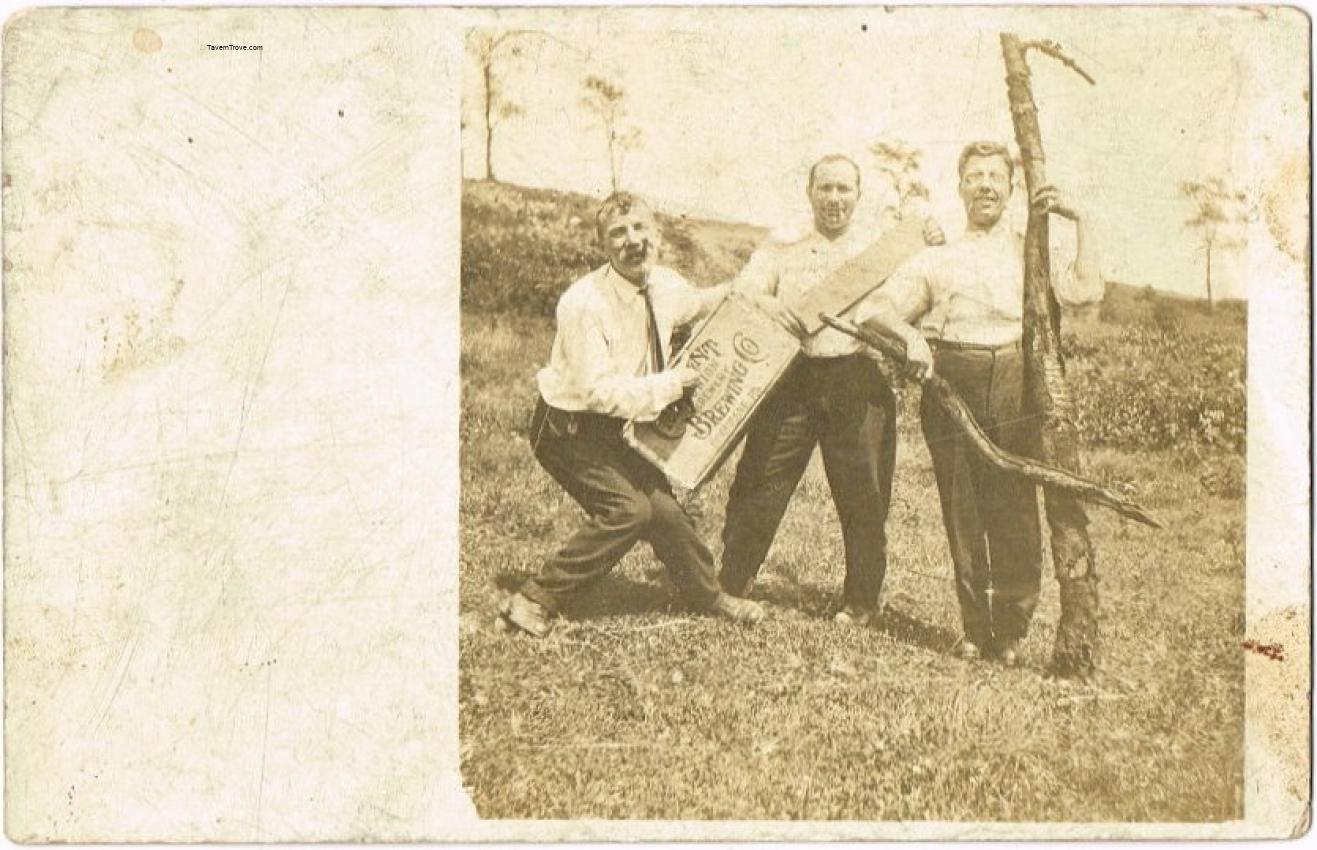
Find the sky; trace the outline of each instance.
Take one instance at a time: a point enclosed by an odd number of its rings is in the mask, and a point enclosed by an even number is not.
[[[498,68],[501,84],[523,111],[496,128],[494,160],[500,180],[605,195],[610,184],[603,130],[582,103],[584,77],[599,73],[620,84],[627,94],[627,120],[642,133],[642,145],[623,162],[623,183],[664,208],[792,231],[809,225],[804,182],[810,163],[826,152],[850,153],[864,167],[866,184],[857,223],[873,222],[890,193],[866,150],[875,139],[900,139],[924,152],[922,178],[931,190],[930,210],[950,236],[963,231],[965,217],[956,192],[956,156],[967,141],[990,138],[1014,145],[998,33],[1057,40],[1098,83],[1093,86],[1041,53],[1029,54],[1050,178],[1087,210],[1109,279],[1202,297],[1205,258],[1197,237],[1184,223],[1194,212],[1178,188],[1186,180],[1218,175],[1255,196],[1265,192],[1306,240],[1306,196],[1294,188],[1307,183],[1307,31],[1298,14],[1198,8],[875,8],[868,9],[754,10],[670,10],[563,18],[550,40],[523,36],[516,57],[504,46]],[[1253,271],[1283,261],[1262,217],[1247,228],[1248,250],[1216,252],[1213,262],[1216,295],[1246,298]],[[464,77],[464,174],[484,174],[482,79],[472,60]],[[1023,205],[1017,196],[1012,214],[1023,227]]]

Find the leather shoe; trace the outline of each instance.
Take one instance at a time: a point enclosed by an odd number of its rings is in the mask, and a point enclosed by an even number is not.
[[[1019,640],[1008,640],[1003,642],[999,645],[997,653],[999,661],[1005,666],[1010,667],[1018,666],[1019,662]]]
[[[710,613],[739,622],[752,623],[757,623],[765,619],[765,611],[759,603],[726,593],[719,593],[710,608]]]
[[[506,597],[499,607],[499,616],[503,622],[535,637],[544,637],[551,629],[550,612],[542,605],[519,592]]]
[[[859,608],[851,605],[847,605],[835,614],[833,619],[836,624],[844,626],[867,627],[873,624],[878,617],[874,611]]]

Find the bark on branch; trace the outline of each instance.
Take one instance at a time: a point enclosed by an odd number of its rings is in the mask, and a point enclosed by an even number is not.
[[[1025,235],[1023,298],[1023,344],[1025,360],[1025,409],[1040,418],[1039,458],[1045,462],[1079,470],[1079,436],[1066,379],[1060,339],[1061,312],[1050,281],[1049,216],[1031,205]],[[1084,506],[1069,491],[1054,487],[1044,487],[1044,505],[1050,533],[1053,567],[1060,589],[1061,611],[1051,669],[1061,676],[1089,677],[1096,672],[1100,654],[1099,601],[1096,549],[1089,534]],[[1025,52],[1032,48],[1059,60],[1093,82],[1053,41],[1022,42],[1014,33],[1000,34],[1012,122],[1023,165],[1026,190],[1030,198],[1046,183],[1044,150]]]

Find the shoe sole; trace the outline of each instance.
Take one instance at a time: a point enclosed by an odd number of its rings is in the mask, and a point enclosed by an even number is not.
[[[496,620],[495,629],[502,633],[520,632],[536,638],[544,638],[551,630],[552,626],[547,626],[542,630],[532,629],[517,621],[511,614],[511,602],[504,602],[499,609]]]
[[[762,611],[752,614],[737,614],[723,610],[716,610],[712,612],[716,617],[733,622],[754,624],[763,621],[766,617],[766,613]]]

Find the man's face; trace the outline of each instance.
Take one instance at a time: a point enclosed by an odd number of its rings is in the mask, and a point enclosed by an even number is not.
[[[600,229],[604,249],[613,267],[625,277],[634,282],[639,282],[645,279],[656,260],[660,243],[660,235],[653,213],[641,204],[634,204],[625,212],[617,212],[607,218]]]
[[[813,210],[816,228],[823,235],[831,237],[839,235],[848,228],[860,195],[856,170],[847,161],[825,161],[816,167],[813,181],[808,190],[809,197]]]
[[[966,162],[960,181],[959,191],[965,206],[967,217],[972,225],[980,227],[992,227],[1001,218],[1011,193],[1010,171],[1004,159],[1000,155],[971,156]]]

